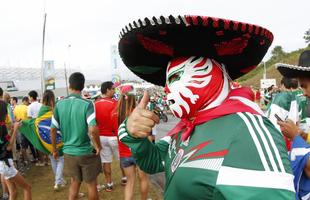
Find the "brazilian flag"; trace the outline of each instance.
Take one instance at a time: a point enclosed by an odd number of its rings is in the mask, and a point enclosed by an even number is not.
[[[27,120],[23,120],[22,124],[19,130],[28,140],[35,148],[42,152],[46,154],[50,154],[52,151],[52,145],[50,135],[50,129],[52,117],[52,108],[48,106],[42,105],[41,107],[37,118],[35,118]],[[61,149],[63,143],[62,142],[62,137],[60,132],[58,130],[56,137],[57,149]]]

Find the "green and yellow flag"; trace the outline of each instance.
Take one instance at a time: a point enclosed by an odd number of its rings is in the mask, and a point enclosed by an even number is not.
[[[43,105],[41,107],[37,118],[27,120],[23,120],[22,125],[19,129],[19,130],[31,143],[35,148],[42,152],[46,154],[50,154],[52,151],[52,145],[50,135],[50,128],[52,117],[52,111],[51,107]],[[57,149],[61,149],[62,145],[63,146],[61,133],[58,130],[56,137]]]

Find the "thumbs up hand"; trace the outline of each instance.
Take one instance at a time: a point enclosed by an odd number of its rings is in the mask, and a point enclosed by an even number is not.
[[[140,102],[136,108],[133,111],[128,118],[126,127],[129,132],[133,137],[142,138],[147,137],[156,123],[158,124],[159,122],[159,118],[156,114],[151,111],[147,110],[147,105],[149,101],[149,95],[146,90]]]

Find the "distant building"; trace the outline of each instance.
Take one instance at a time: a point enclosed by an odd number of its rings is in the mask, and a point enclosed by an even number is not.
[[[117,45],[112,45],[111,48],[111,79],[115,73],[117,75],[123,80],[134,80],[143,81],[133,73],[125,66],[120,57]]]

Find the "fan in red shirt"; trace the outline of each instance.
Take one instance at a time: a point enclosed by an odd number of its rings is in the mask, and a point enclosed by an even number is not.
[[[105,189],[109,192],[113,190],[112,173],[111,166],[113,155],[119,161],[118,145],[117,132],[118,131],[114,132],[112,120],[112,112],[116,109],[117,105],[117,101],[112,98],[115,92],[115,87],[111,81],[107,81],[102,83],[101,88],[102,98],[95,102],[96,118],[99,131],[100,135],[100,140],[102,148],[100,153],[102,165],[106,181]],[[127,180],[125,176],[122,167],[123,177],[121,181],[122,185],[125,185]],[[98,189],[102,188],[102,186],[98,186]]]
[[[138,171],[140,182],[141,199],[146,200],[148,196],[149,181],[148,176],[146,173],[139,169],[134,158],[132,156],[130,149],[126,145],[122,143],[118,139],[119,148],[120,162],[121,166],[124,170],[127,178],[127,183],[125,187],[125,195],[124,199],[133,199],[135,178],[136,176],[136,166],[138,169]],[[119,99],[117,108],[112,116],[113,120],[114,132],[117,133],[119,128],[124,128],[122,127],[118,127],[132,111],[136,105],[135,93],[133,87],[129,85],[121,87],[121,95]]]

